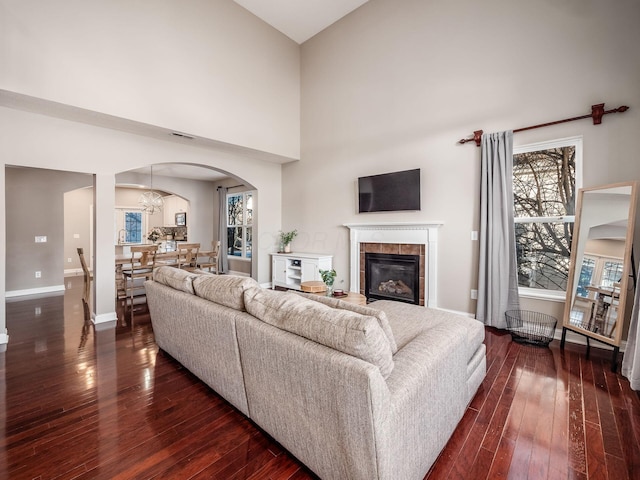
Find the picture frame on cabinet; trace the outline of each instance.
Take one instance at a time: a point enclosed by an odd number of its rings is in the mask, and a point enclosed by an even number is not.
[[[175,214],[175,225],[178,226],[186,226],[186,212],[180,212]]]

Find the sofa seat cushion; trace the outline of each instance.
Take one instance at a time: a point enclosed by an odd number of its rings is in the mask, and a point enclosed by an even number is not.
[[[428,331],[439,325],[461,325],[464,329],[466,339],[462,343],[464,354],[469,362],[484,339],[484,325],[477,320],[458,314],[442,310],[424,307],[398,302],[382,300],[371,304],[372,308],[380,309],[387,314],[388,320],[399,349],[401,349],[423,332]]]
[[[194,291],[197,296],[221,305],[241,311],[246,311],[244,299],[244,291],[249,288],[258,286],[258,283],[250,277],[246,277],[230,275],[197,275],[193,282],[193,287]]]
[[[393,356],[389,340],[375,317],[361,314],[347,310],[334,308],[306,298],[294,293],[270,290],[254,287],[245,291],[245,303],[247,311],[255,317],[278,328],[298,335],[323,345],[361,359],[378,367],[383,377],[387,377],[393,369]]]
[[[375,317],[388,339],[393,355],[397,352],[398,348],[386,314],[384,311],[366,306],[365,306],[344,301],[334,297],[329,297],[322,295],[313,294],[298,292],[298,294],[317,302],[322,303],[331,307],[350,311],[364,315]]]
[[[157,282],[183,292],[191,294],[194,294],[193,281],[197,276],[193,273],[170,266],[162,266],[155,269],[153,273],[153,280]]]

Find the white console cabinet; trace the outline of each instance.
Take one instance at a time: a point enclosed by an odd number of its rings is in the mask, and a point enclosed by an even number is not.
[[[278,287],[299,290],[301,282],[310,281],[322,281],[319,270],[330,270],[332,267],[332,255],[309,253],[272,253],[272,288]]]

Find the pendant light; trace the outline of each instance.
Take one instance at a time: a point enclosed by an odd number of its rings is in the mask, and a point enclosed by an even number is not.
[[[153,167],[151,164],[150,169],[150,190],[146,192],[141,195],[139,200],[139,204],[142,209],[146,214],[150,215],[161,212],[164,205],[164,201],[162,196],[153,190]]]

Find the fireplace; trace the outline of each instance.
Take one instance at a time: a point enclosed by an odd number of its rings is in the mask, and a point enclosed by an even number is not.
[[[373,253],[365,253],[365,295],[368,300],[393,300],[420,305],[420,255],[408,255]]]
[[[420,255],[419,304],[434,308],[437,307],[437,261],[438,229],[442,226],[442,222],[408,223],[389,223],[345,224],[349,230],[350,248],[350,291],[365,294],[365,253],[379,253],[409,255]]]

